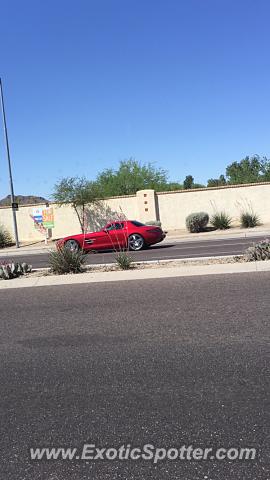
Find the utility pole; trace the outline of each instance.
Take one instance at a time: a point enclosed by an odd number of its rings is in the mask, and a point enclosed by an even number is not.
[[[6,119],[4,101],[3,92],[2,81],[0,76],[0,93],[1,103],[3,122],[5,139],[7,156],[8,161],[9,179],[10,183],[11,201],[12,212],[13,216],[14,232],[16,247],[19,248],[19,243],[18,232],[16,214],[16,209],[14,191],[12,173],[10,154],[8,137]]]

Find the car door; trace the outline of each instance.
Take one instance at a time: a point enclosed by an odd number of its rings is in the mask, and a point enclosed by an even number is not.
[[[103,230],[101,231],[88,233],[85,235],[84,244],[84,249],[87,250],[101,250],[108,249],[108,236],[107,231]]]
[[[106,225],[105,230],[107,234],[107,241],[108,249],[119,249],[125,247],[127,242],[127,231],[125,227],[125,223],[123,222],[113,222],[110,224]]]

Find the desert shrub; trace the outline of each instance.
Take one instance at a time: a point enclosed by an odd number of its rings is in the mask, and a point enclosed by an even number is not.
[[[6,229],[4,226],[0,225],[0,248],[3,248],[8,246],[12,244],[12,238],[10,234]]]
[[[204,230],[207,225],[209,221],[209,216],[207,213],[203,212],[198,212],[196,213],[192,213],[186,217],[186,226],[188,230],[192,233],[197,233]]]
[[[152,226],[150,225],[157,226],[161,227],[161,222],[159,221],[150,221],[146,222],[146,225]]]
[[[123,270],[127,270],[131,268],[132,260],[131,256],[127,254],[129,253],[122,251],[118,253],[117,254],[115,257],[117,265]]]
[[[63,246],[54,251],[49,252],[49,259],[50,269],[53,273],[57,274],[78,273],[82,273],[84,270],[83,266],[85,263],[86,254],[82,250],[76,251],[71,251],[68,247]]]
[[[253,228],[260,225],[260,221],[259,217],[256,213],[246,211],[248,212],[243,212],[240,217],[241,227],[244,228]]]
[[[226,212],[222,211],[220,212],[215,212],[212,216],[210,222],[216,229],[222,230],[229,229],[231,225],[232,221],[232,219]]]
[[[269,239],[265,239],[255,244],[247,249],[244,256],[246,261],[255,261],[266,260],[270,260],[270,241]]]
[[[32,268],[32,266],[27,264],[28,263],[19,263],[11,262],[7,261],[9,262],[2,262],[0,265],[0,279],[8,280],[11,279],[19,277],[27,273],[31,272]]]

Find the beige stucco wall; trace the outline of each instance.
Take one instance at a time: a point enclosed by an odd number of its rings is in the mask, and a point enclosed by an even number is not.
[[[239,224],[239,217],[242,209],[246,210],[252,207],[254,211],[259,215],[262,223],[270,223],[270,184],[255,184],[255,185],[231,187],[219,188],[203,189],[195,191],[191,190],[161,194],[157,194],[158,199],[159,215],[163,228],[168,229],[180,229],[185,228],[185,217],[192,212],[205,211],[211,216],[215,210],[219,211],[223,210],[227,212],[233,219],[234,224]]]
[[[132,196],[114,197],[102,202],[93,210],[88,211],[87,222],[89,231],[98,230],[117,214],[124,215],[130,219],[135,219],[145,222],[160,219],[162,223],[162,227],[167,230],[185,229],[185,219],[188,214],[198,211],[206,211],[210,215],[216,210],[225,210],[233,219],[235,224],[239,224],[241,209],[246,210],[251,207],[260,217],[262,223],[270,224],[270,183],[240,186],[171,192],[155,194],[153,190],[143,190]],[[80,226],[76,215],[71,206],[60,207],[55,204],[51,204],[54,208],[55,222],[55,227],[52,231],[52,238],[60,238],[64,236],[80,233]],[[36,229],[30,216],[36,206],[21,206],[17,214],[19,237],[21,241],[34,241],[44,239],[43,235]],[[0,212],[0,222],[13,234],[12,209],[1,207]]]
[[[100,229],[109,220],[115,218],[116,214],[123,215],[129,218],[138,218],[137,200],[136,196],[112,198],[100,203],[94,210],[90,209],[88,217],[88,231],[92,231]],[[55,227],[52,231],[52,238],[60,238],[64,236],[80,233],[80,225],[76,213],[70,205],[60,207],[56,204],[51,204],[54,210]],[[35,241],[44,239],[44,235],[35,228],[34,223],[31,216],[35,207],[45,208],[45,204],[39,204],[41,205],[20,206],[18,211],[16,212],[19,236],[20,241]],[[13,221],[11,208],[7,208],[0,207],[0,224],[3,225],[13,234]]]
[[[33,207],[29,206],[21,206],[16,214],[19,236],[20,240],[25,241],[33,241],[45,238],[34,228],[33,221],[30,216],[32,213]],[[9,232],[13,235],[13,221],[12,212],[11,208],[4,208],[0,207],[0,224],[6,227]],[[45,209],[45,203],[44,206]]]

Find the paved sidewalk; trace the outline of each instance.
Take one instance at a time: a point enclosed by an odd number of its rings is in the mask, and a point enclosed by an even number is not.
[[[162,267],[154,269],[133,270],[125,271],[101,272],[91,272],[74,275],[67,275],[36,277],[26,277],[10,280],[0,280],[0,289],[34,287],[58,285],[79,284],[122,281],[133,280],[168,278],[177,277],[213,275],[224,274],[245,273],[270,272],[270,261],[260,262],[221,264],[204,265],[200,266],[184,265],[169,267]]]

